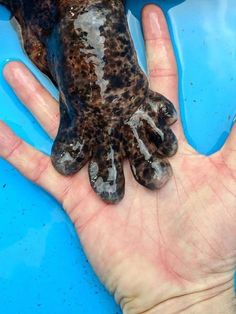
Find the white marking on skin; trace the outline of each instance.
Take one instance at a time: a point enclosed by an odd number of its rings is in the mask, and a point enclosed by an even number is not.
[[[162,103],[158,101],[159,102],[155,103],[151,101],[150,100],[149,104],[151,108],[155,113],[159,113],[160,110],[163,105]]]
[[[101,96],[103,97],[109,83],[109,81],[104,79],[104,69],[105,63],[103,60],[105,48],[105,38],[101,35],[100,28],[105,23],[106,19],[104,15],[104,11],[102,12],[94,8],[88,12],[78,16],[78,17],[74,22],[74,26],[76,30],[80,29],[88,34],[85,41],[84,40],[85,49],[81,49],[80,51],[86,54],[91,53],[92,55],[87,60],[92,63],[95,67],[95,72],[97,76],[97,84],[101,90]],[[78,34],[81,32],[77,30]]]
[[[114,160],[114,151],[111,147],[111,151],[108,155],[108,159],[111,160],[111,167],[108,168],[108,177],[106,181],[104,183],[104,179],[101,176],[97,177],[97,176],[99,172],[99,167],[97,163],[96,162],[92,162],[90,167],[90,171],[92,178],[96,181],[95,183],[95,187],[96,191],[100,194],[105,192],[109,194],[114,194],[117,190],[116,177],[117,179],[117,171]]]
[[[75,13],[73,12],[74,8],[73,6],[72,6],[69,11],[72,17],[74,17]]]
[[[95,162],[91,162],[90,169],[91,177],[95,180],[97,177],[99,168],[97,163]]]
[[[155,132],[160,136],[162,141],[164,141],[164,133],[158,128],[156,126],[153,120],[145,111],[139,109],[135,112],[134,117],[138,119],[138,121],[142,120],[142,119],[146,121],[154,131]]]
[[[75,157],[74,159],[70,154],[71,153],[66,152],[64,153],[62,153],[61,156],[57,162],[58,167],[64,172],[66,172],[66,166],[67,162],[70,163],[75,161]]]
[[[139,125],[139,121],[132,119],[130,120],[129,120],[127,124],[130,126],[136,139],[138,143],[139,148],[141,153],[147,161],[151,159],[150,158],[153,156],[149,153],[148,149],[142,140],[141,140],[137,131],[137,126]]]
[[[155,175],[154,175],[153,179],[157,180],[156,182],[156,186],[159,188],[161,188],[168,180],[171,176],[171,169],[168,167],[163,167],[161,166],[159,161],[153,161],[151,164],[151,165],[154,170]]]
[[[75,144],[74,146],[72,143],[72,150],[75,151],[79,149],[79,151],[81,151],[84,145],[84,140],[81,144],[78,140]]]
[[[110,168],[108,168],[108,172],[109,172],[107,181],[114,181],[115,183],[117,176],[117,171],[114,160],[114,151],[111,147],[111,150],[109,154],[108,155],[108,159],[110,159],[112,164]]]
[[[162,114],[167,118],[168,118],[168,123],[174,124],[173,123],[178,119],[178,115],[176,111],[173,109],[172,115],[171,117],[169,112],[168,114],[168,112],[165,105],[164,105],[163,101],[158,101],[157,103],[150,101],[149,104],[151,108],[156,114],[160,113],[161,110]]]
[[[153,156],[149,153],[148,149],[142,140],[139,136],[137,129],[140,124],[140,121],[145,120],[153,129],[156,133],[160,135],[161,139],[164,140],[164,133],[158,128],[156,126],[152,119],[143,111],[141,110],[137,110],[133,116],[127,123],[131,128],[136,139],[138,143],[138,145],[140,149],[141,154],[144,156],[145,160],[151,160],[149,159]]]
[[[63,163],[69,161],[70,162],[76,160],[69,154],[71,153],[65,152],[63,157],[60,159],[60,163]]]
[[[161,166],[160,167],[160,162],[158,161],[154,161],[151,163],[151,167],[155,170],[155,174],[154,179],[155,179],[159,180],[162,179],[163,175],[163,170]]]
[[[96,179],[95,187],[97,191],[99,194],[102,193],[106,192],[110,194],[112,194],[116,192],[117,188],[117,187],[116,183],[112,184],[111,184],[108,182],[104,182],[103,178],[102,177],[98,177],[97,181]]]

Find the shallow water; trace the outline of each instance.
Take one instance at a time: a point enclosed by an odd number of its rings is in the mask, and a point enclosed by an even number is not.
[[[119,312],[118,308],[99,282],[91,269],[84,256],[73,227],[56,201],[45,192],[32,184],[4,161],[0,160],[0,312],[6,314],[52,313],[63,314],[67,313],[100,314],[114,314]],[[188,0],[184,1],[157,1],[165,11],[174,40],[180,75],[180,94],[181,112],[186,134],[190,143],[202,153],[208,154],[218,149],[224,142],[230,130],[236,111],[236,65],[235,61],[236,51],[236,42],[234,38],[236,31],[236,6],[233,0],[208,0]],[[0,74],[0,118],[9,124],[17,134],[42,151],[50,153],[51,141],[14,95]],[[17,36],[9,22],[9,13],[0,6],[0,68],[9,59],[20,59],[27,65],[50,91],[57,97],[57,92],[50,82],[36,69],[23,53]],[[131,0],[127,2],[129,22],[141,65],[146,69],[144,48],[139,19],[142,6],[150,1],[135,0],[135,7]]]

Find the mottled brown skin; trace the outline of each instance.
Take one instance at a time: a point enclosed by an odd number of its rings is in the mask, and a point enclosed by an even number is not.
[[[5,4],[12,12],[21,26],[25,50],[34,63],[47,75],[52,79],[59,89],[61,118],[59,130],[52,149],[52,163],[59,172],[65,175],[75,174],[89,161],[89,175],[91,184],[94,190],[107,202],[114,203],[122,199],[124,194],[124,186],[123,159],[128,157],[135,179],[142,185],[150,189],[162,188],[172,174],[170,163],[164,158],[174,155],[177,149],[177,140],[169,126],[176,121],[176,112],[172,104],[162,95],[152,92],[148,87],[148,82],[138,64],[136,55],[129,32],[122,0],[14,0],[10,1],[0,0],[0,3]]]

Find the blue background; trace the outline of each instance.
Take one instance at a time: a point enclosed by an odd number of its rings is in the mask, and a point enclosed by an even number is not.
[[[120,313],[119,309],[100,283],[88,264],[72,225],[57,202],[44,191],[34,185],[24,178],[5,161],[0,160],[0,314],[35,314],[39,313],[76,314],[80,313],[87,314],[111,314]],[[180,95],[181,113],[186,135],[191,145],[204,154],[212,153],[221,147],[229,134],[236,112],[236,39],[236,6],[234,0],[201,0],[167,1],[153,1],[162,7],[167,17],[178,61],[180,78]],[[50,153],[51,141],[15,96],[0,74],[0,117],[20,136],[43,152]],[[57,92],[50,82],[36,69],[23,53],[17,36],[9,21],[9,13],[0,6],[0,71],[8,59],[21,59],[57,98]],[[144,45],[140,25],[140,14],[142,6],[151,1],[131,0],[127,2],[128,19],[141,66],[146,69]]]

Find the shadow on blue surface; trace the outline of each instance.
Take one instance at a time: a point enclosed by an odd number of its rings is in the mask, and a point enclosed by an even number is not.
[[[119,309],[95,276],[84,255],[72,225],[56,201],[45,192],[25,179],[5,161],[0,160],[0,301],[0,312],[6,314],[53,313],[62,314],[69,313],[98,314],[112,314],[119,313]],[[184,1],[155,1],[162,6],[168,19],[171,33],[175,40],[175,48],[179,62],[180,80],[180,95],[182,115],[186,134],[191,144],[201,152],[206,154],[217,150],[224,142],[230,130],[236,110],[235,101],[236,97],[236,66],[235,59],[236,43],[234,36],[236,29],[236,19],[235,12],[229,8],[234,5],[233,0],[215,1],[207,0],[201,1],[188,0]],[[1,76],[0,81],[0,118],[7,122],[19,136],[42,151],[50,153],[51,141],[41,129],[35,120],[14,95]],[[16,34],[9,22],[9,13],[0,6],[0,68],[9,59],[18,59],[23,61],[49,90],[57,98],[57,92],[50,82],[36,69],[23,53]],[[127,1],[129,23],[142,67],[146,68],[144,48],[139,20],[142,6],[150,1],[137,0],[133,6],[131,1]]]

